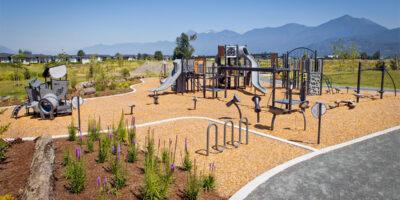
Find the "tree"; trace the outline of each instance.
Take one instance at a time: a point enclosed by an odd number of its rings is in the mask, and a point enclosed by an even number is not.
[[[332,43],[332,52],[335,57],[339,59],[346,59],[348,57],[346,48],[344,44],[344,41],[341,39],[338,40]]]
[[[180,37],[177,37],[176,42],[176,48],[174,49],[173,58],[176,59],[180,59],[184,58],[187,59],[191,58],[195,50],[191,44],[190,45],[190,41],[193,41],[197,39],[197,35],[195,34],[191,36],[188,35],[184,33],[181,33]]]
[[[154,59],[158,60],[159,61],[163,60],[163,55],[161,51],[155,51],[154,55]]]
[[[115,56],[116,59],[121,60],[123,59],[123,55],[119,53],[116,53]]]
[[[80,59],[81,58],[85,56],[85,52],[83,50],[79,50],[77,53],[77,55]]]
[[[380,59],[381,55],[380,56],[380,51],[376,51],[372,56],[372,59]]]
[[[354,43],[352,43],[350,47],[347,50],[347,52],[348,58],[352,59],[356,59],[360,57],[359,51],[358,50],[358,46]]]
[[[368,59],[369,57],[367,53],[366,52],[362,52],[360,55],[360,58],[364,60]]]
[[[398,56],[395,56],[394,58],[390,60],[390,68],[393,70],[398,70],[399,68],[399,60]]]
[[[121,76],[125,79],[127,79],[130,75],[129,69],[125,68],[123,68],[120,73],[121,73]]]
[[[138,60],[142,59],[142,54],[140,53],[137,54],[137,58]]]
[[[59,60],[59,62],[66,62],[68,57],[68,55],[64,53],[61,53],[57,55],[57,56]]]

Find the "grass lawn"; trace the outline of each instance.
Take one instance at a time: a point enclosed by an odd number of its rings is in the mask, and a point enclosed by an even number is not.
[[[45,68],[44,64],[37,64],[23,65],[18,70],[9,64],[0,64],[0,96],[11,96],[13,101],[20,101],[26,99],[25,87],[26,87],[29,80],[25,80],[23,77],[23,73],[27,68],[31,77],[30,79],[36,77],[43,82],[42,73]],[[131,71],[142,65],[145,61],[144,60],[130,61],[120,61],[110,60],[99,63],[93,64],[67,64],[68,72],[68,78],[71,82],[71,78],[75,78],[77,83],[83,82],[88,80],[87,75],[91,66],[94,67],[99,67],[107,70],[107,74],[112,74],[114,78],[118,79],[122,79],[121,70],[125,68]],[[20,77],[19,85],[9,77],[14,73],[18,73]],[[124,91],[128,88],[117,88],[116,91]],[[50,66],[57,65],[58,64],[53,64]]]

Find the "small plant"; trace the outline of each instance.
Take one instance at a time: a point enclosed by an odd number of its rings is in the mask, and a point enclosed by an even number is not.
[[[99,163],[103,163],[108,159],[110,151],[111,151],[111,141],[110,137],[105,137],[99,140],[99,145],[98,156],[96,161]]]
[[[147,138],[145,158],[145,164],[144,168],[145,174],[145,182],[141,192],[142,194],[142,199],[166,199],[169,186],[172,181],[172,176],[170,172],[175,169],[175,164],[171,167],[162,163],[161,164],[157,163],[157,158],[155,154],[154,138],[149,134]]]
[[[127,172],[125,169],[121,160],[121,149],[120,144],[118,144],[117,151],[117,157],[113,162],[111,165],[111,171],[113,175],[113,185],[116,190],[122,189],[126,184],[127,178]]]
[[[68,150],[64,150],[63,153],[63,159],[62,164],[63,166],[67,166],[72,160],[72,158],[69,151]]]
[[[76,128],[74,124],[74,120],[72,116],[71,118],[71,122],[69,126],[68,127],[68,140],[71,141],[75,141],[76,139],[77,128]]]
[[[75,160],[70,161],[68,165],[66,166],[65,177],[67,179],[68,183],[68,189],[73,193],[80,193],[85,187],[86,177],[86,173],[83,158],[81,158],[81,150],[78,146],[78,148],[76,148],[75,153],[76,157]]]
[[[6,141],[0,138],[0,162],[4,161],[6,158],[6,151],[9,146],[9,143]],[[8,130],[8,129],[10,125],[10,123],[6,125],[0,125],[0,135],[1,135]],[[0,115],[4,113],[7,109],[3,109],[1,110],[0,111]]]
[[[201,182],[201,183],[203,190],[208,191],[213,190],[215,188],[216,182],[214,174],[215,170],[215,165],[214,163],[210,163],[209,170],[209,174],[202,177]]]
[[[15,197],[11,194],[7,194],[3,195],[0,195],[0,200],[15,200]]]
[[[191,200],[197,200],[200,194],[201,188],[202,187],[196,171],[196,166],[195,164],[193,172],[189,172],[188,175],[187,184],[184,190],[184,199]]]
[[[94,150],[94,143],[92,139],[91,138],[87,138],[86,143],[88,152],[93,152]]]
[[[96,180],[96,184],[98,188],[98,190],[97,199],[102,200],[108,200],[107,195],[108,194],[110,193],[111,188],[108,182],[107,177],[104,177],[103,181],[102,183],[101,178],[99,175]]]
[[[185,137],[185,149],[183,161],[182,168],[185,171],[190,171],[192,168],[192,161],[190,159],[190,155],[188,149],[188,141]]]
[[[138,155],[138,150],[135,139],[133,139],[133,140],[129,146],[128,148],[127,161],[131,163],[132,163],[136,161],[138,156],[137,153]]]
[[[128,142],[128,130],[127,132],[124,120],[124,114],[122,110],[120,120],[118,125],[117,130],[118,139],[122,142]]]

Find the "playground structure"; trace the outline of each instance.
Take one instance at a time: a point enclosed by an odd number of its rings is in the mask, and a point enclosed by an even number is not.
[[[202,91],[204,99],[207,97],[206,92],[212,92],[212,98],[218,98],[218,92],[224,91],[224,97],[227,98],[227,89],[245,89],[249,86],[254,87],[254,97],[255,111],[258,117],[261,110],[260,102],[262,98],[257,95],[257,91],[266,94],[267,90],[261,83],[260,72],[272,74],[271,93],[271,105],[268,105],[270,111],[273,115],[270,127],[273,131],[276,115],[289,114],[296,112],[303,114],[304,126],[306,130],[306,119],[304,113],[305,109],[309,107],[309,103],[306,99],[307,95],[322,95],[323,59],[317,58],[317,51],[304,47],[299,47],[287,52],[281,56],[283,65],[279,67],[279,57],[275,52],[270,55],[271,67],[261,68],[256,60],[249,52],[246,46],[232,45],[225,45],[223,46],[218,46],[218,53],[215,58],[215,62],[208,68],[205,56],[191,59],[178,59],[174,60],[174,68],[170,76],[165,79],[160,87],[150,90],[154,93],[153,98],[157,98],[158,93],[171,87],[174,92],[178,93]],[[281,77],[281,86],[284,90],[284,99],[276,99],[277,78]],[[240,109],[235,102],[239,102],[239,98],[234,99],[226,104],[228,107],[234,103],[239,112],[239,118],[242,118]],[[298,98],[293,97],[298,94]],[[297,104],[298,108],[294,108]],[[259,122],[259,116],[257,120]]]
[[[370,68],[362,69],[362,65],[360,61],[358,66],[357,81],[357,87],[355,97],[356,95],[356,102],[358,103],[360,98],[368,98],[375,99],[375,95],[371,95],[361,94],[360,91],[361,79],[362,71],[379,71],[381,72],[380,89],[381,90],[377,91],[379,94],[379,98],[382,99],[383,99],[383,95],[385,91],[384,89],[384,85],[385,73],[388,75],[392,83],[394,91],[395,96],[397,96],[396,86],[394,80],[388,70],[387,70],[384,62],[379,66]]]
[[[67,115],[72,113],[72,107],[71,102],[67,100],[68,86],[67,73],[67,69],[65,65],[50,67],[45,69],[43,73],[43,77],[45,78],[45,82],[43,83],[36,78],[29,81],[28,85],[25,89],[28,97],[28,100],[20,105],[15,106],[12,112],[12,118],[18,118],[18,113],[24,106],[26,110],[26,115],[30,115],[39,116],[43,119],[47,118],[53,119],[57,115]],[[31,108],[33,111],[29,112]]]

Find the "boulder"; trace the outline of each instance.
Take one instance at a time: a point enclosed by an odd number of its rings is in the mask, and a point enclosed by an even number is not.
[[[30,175],[23,191],[21,199],[26,200],[36,199],[47,200],[54,199],[53,191],[54,181],[54,171],[55,153],[53,145],[53,140],[51,136],[42,136],[36,140],[35,150],[30,168]]]
[[[96,93],[96,89],[93,87],[89,87],[91,88],[87,88],[83,89],[83,91],[84,95],[88,95],[95,94]]]

